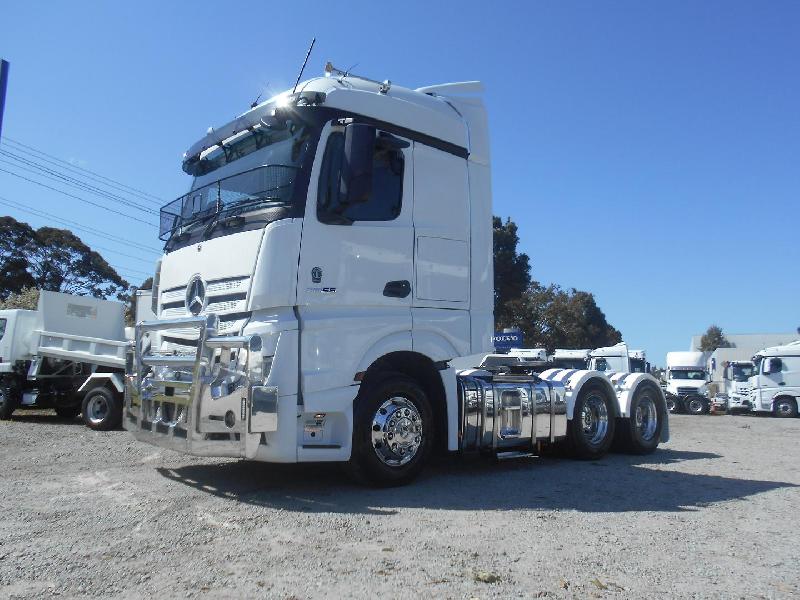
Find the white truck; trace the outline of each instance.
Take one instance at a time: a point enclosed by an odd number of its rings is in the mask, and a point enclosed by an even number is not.
[[[9,419],[15,410],[27,408],[53,408],[61,418],[73,418],[81,412],[86,426],[98,430],[111,429],[121,424],[126,350],[129,344],[124,330],[124,307],[123,303],[53,292],[41,291],[37,310],[0,310],[0,419]]]
[[[591,351],[590,349],[562,349],[556,348],[550,359],[554,366],[559,368],[584,370],[587,368]]]
[[[597,348],[589,352],[589,369],[611,373],[621,372],[640,373],[649,373],[650,366],[646,359],[646,354],[644,350],[629,350],[627,346],[623,341],[613,346]]]
[[[457,373],[450,360],[491,351],[494,327],[489,131],[478,82],[443,84],[414,90],[341,72],[328,63],[325,77],[312,79],[253,108],[226,125],[213,129],[186,152],[182,169],[194,178],[189,192],[161,209],[161,236],[167,245],[154,277],[155,320],[138,323],[123,422],[138,440],[193,455],[238,457],[270,462],[344,461],[358,478],[379,485],[397,485],[415,478],[433,450],[489,453],[499,458],[530,455],[545,446],[568,440],[579,457],[597,458],[619,437],[632,452],[650,452],[669,437],[664,398],[654,378],[639,373],[613,385],[601,374],[587,370],[543,373],[541,377],[497,376],[478,368]]]
[[[726,398],[726,407],[730,413],[748,411],[751,409],[751,389],[750,378],[755,375],[755,367],[753,361],[730,361],[724,366],[723,377],[723,381],[725,385],[724,393]]]
[[[710,407],[708,388],[709,375],[707,368],[707,354],[699,351],[675,351],[666,353],[666,370],[667,384],[666,395],[670,412],[686,412],[697,415],[707,413]]]
[[[797,417],[800,403],[800,340],[785,345],[766,348],[758,352],[753,358],[755,373],[749,380],[751,391],[750,399],[751,409],[755,412],[770,413],[778,417]]]

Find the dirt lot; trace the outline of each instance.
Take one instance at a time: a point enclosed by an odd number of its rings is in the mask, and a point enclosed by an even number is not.
[[[612,455],[599,462],[576,462],[558,457],[505,462],[498,466],[479,460],[441,459],[410,487],[387,490],[365,489],[344,481],[335,466],[285,466],[190,458],[132,441],[125,432],[95,433],[76,422],[64,422],[47,413],[24,413],[0,425],[0,597],[37,598],[43,595],[133,597],[358,597],[411,598],[422,594],[441,598],[536,597],[676,597],[789,597],[800,593],[796,567],[800,544],[796,517],[800,499],[800,420],[726,416],[672,417],[673,441],[648,458]]]

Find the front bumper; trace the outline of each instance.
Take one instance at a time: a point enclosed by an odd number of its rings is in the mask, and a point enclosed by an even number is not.
[[[262,356],[262,340],[259,335],[241,336],[217,336],[218,318],[214,315],[204,316],[145,322],[137,324],[134,346],[130,351],[126,375],[124,426],[138,440],[192,455],[254,458],[264,434],[277,430],[278,408],[278,388],[264,385],[271,366],[271,357]],[[198,331],[196,352],[190,354],[166,354],[154,352],[148,343],[152,333],[175,328],[192,328]]]

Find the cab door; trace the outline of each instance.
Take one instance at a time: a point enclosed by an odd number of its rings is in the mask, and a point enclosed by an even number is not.
[[[391,337],[391,350],[411,350],[411,306],[413,274],[413,147],[409,140],[376,129],[372,186],[367,201],[342,208],[339,196],[339,181],[344,148],[344,127],[328,124],[323,131],[311,176],[302,234],[298,277],[297,300],[301,331],[301,389],[304,394],[352,384],[360,363],[370,349]]]

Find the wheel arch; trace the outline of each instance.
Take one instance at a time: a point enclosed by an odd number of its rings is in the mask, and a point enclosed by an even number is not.
[[[124,381],[121,373],[111,372],[92,373],[77,390],[78,393],[84,394],[98,387],[108,387],[112,390],[120,394],[124,393]]]

